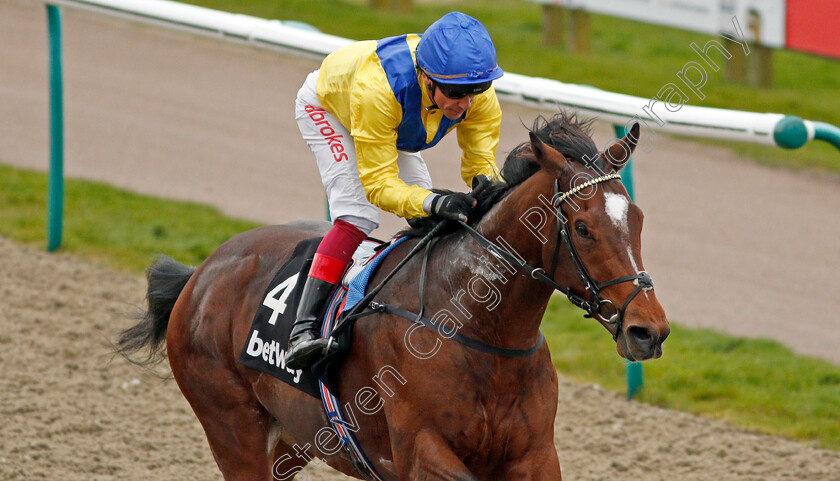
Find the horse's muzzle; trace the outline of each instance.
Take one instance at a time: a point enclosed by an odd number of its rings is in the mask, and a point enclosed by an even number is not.
[[[662,327],[654,326],[648,327],[629,322],[624,327],[617,340],[617,348],[620,355],[625,358],[631,361],[641,361],[661,358],[663,351],[662,344],[671,332],[666,321]]]

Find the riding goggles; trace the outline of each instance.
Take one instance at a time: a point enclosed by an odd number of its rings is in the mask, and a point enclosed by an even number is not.
[[[447,84],[438,82],[432,78],[432,81],[436,88],[445,96],[450,99],[460,99],[469,96],[479,95],[489,89],[493,82],[491,81],[473,84]]]

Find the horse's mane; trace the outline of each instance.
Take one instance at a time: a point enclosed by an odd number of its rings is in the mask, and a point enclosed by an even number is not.
[[[549,118],[539,115],[530,129],[541,141],[562,153],[568,158],[581,163],[586,159],[599,159],[598,149],[590,136],[593,119],[578,119],[577,114],[560,111]],[[469,224],[474,226],[500,200],[519,185],[539,171],[540,167],[536,160],[529,140],[518,145],[507,156],[500,174],[505,181],[496,181],[475,195],[478,204],[470,216]],[[429,233],[441,219],[434,217],[426,217],[410,220],[411,227],[398,232],[395,236],[422,237]],[[451,222],[449,226],[440,231],[441,236],[458,231],[458,224]],[[435,193],[450,194],[454,191],[442,189],[431,189]]]

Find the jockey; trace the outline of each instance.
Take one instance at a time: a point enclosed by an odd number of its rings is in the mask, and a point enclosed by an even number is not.
[[[500,178],[495,159],[502,113],[491,82],[504,74],[497,64],[495,48],[486,29],[475,18],[453,11],[432,24],[422,36],[412,34],[351,44],[328,55],[319,69],[309,74],[296,98],[295,115],[303,137],[314,154],[327,195],[333,226],[318,246],[301,297],[286,356],[286,366],[302,369],[324,354],[328,340],[318,337],[319,319],[325,301],[346,270],[358,245],[379,225],[379,208],[409,219],[433,215],[453,219],[467,220],[476,200],[465,192],[446,195],[431,193],[432,181],[419,151],[433,146],[454,128],[461,151],[461,176],[469,187],[477,176]]]

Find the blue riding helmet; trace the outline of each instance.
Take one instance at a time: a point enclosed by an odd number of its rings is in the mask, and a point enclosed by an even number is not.
[[[451,12],[435,22],[424,32],[416,50],[416,57],[419,67],[434,81],[444,84],[453,84],[468,85],[488,83],[501,77],[504,73],[497,63],[495,47],[485,27],[477,20],[460,12]]]

